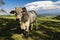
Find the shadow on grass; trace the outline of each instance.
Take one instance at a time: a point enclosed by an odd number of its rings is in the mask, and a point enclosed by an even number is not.
[[[18,31],[16,31],[20,29],[17,29],[19,27],[19,23],[12,19],[0,18],[0,40],[3,40],[1,39],[6,40],[13,40],[11,37],[13,33],[18,33]]]

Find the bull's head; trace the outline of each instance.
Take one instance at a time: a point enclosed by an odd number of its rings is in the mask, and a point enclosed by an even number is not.
[[[15,10],[14,10],[9,13],[14,14],[16,15],[16,19],[17,21],[21,21],[21,19],[22,15],[26,12],[26,8],[24,7],[25,8],[16,7]]]

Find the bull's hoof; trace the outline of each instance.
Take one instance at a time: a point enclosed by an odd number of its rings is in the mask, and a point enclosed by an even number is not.
[[[24,32],[23,34],[25,39],[26,37],[26,40],[29,36],[28,32]]]
[[[26,40],[28,40],[30,38],[25,36],[23,38]]]

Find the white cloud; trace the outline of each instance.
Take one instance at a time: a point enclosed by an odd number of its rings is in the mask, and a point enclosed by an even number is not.
[[[58,10],[60,10],[60,1],[52,2],[52,1],[36,1],[36,2],[28,3],[28,4],[24,5],[27,8],[27,10],[40,10],[41,11],[41,10],[45,10],[46,11],[46,10],[49,10],[51,13],[52,11],[57,12]],[[57,10],[56,10],[57,9]],[[51,10],[52,10],[52,11]],[[44,11],[43,12],[44,12]]]
[[[58,1],[53,3],[56,3],[54,4],[60,6],[60,1]]]

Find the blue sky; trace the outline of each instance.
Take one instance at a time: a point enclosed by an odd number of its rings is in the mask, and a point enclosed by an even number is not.
[[[51,1],[55,2],[59,0],[2,0],[5,2],[5,6],[4,4],[3,7],[8,13],[11,9],[12,10],[16,7],[24,7],[24,5],[25,5],[32,2],[41,1]]]

